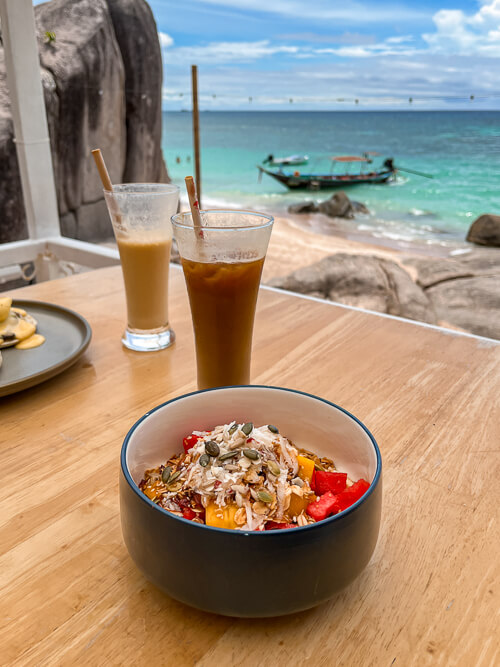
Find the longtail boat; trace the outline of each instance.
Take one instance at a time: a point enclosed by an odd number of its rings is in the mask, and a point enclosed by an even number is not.
[[[260,177],[264,172],[288,188],[293,189],[317,190],[341,188],[352,185],[363,184],[376,184],[385,183],[394,177],[396,169],[391,158],[385,160],[381,169],[370,171],[364,171],[362,167],[359,172],[353,173],[348,172],[342,173],[303,173],[299,171],[287,172],[280,169],[275,172],[258,165]],[[336,156],[331,158],[332,162],[352,163],[371,164],[372,160],[368,157],[348,156]]]
[[[263,159],[263,164],[267,164],[269,167],[273,167],[294,166],[303,165],[307,164],[309,159],[307,155],[292,155],[287,157],[277,158],[270,154],[264,161]]]

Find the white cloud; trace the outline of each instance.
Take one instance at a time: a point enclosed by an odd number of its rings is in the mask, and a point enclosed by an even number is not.
[[[298,46],[276,46],[271,44],[268,39],[254,42],[213,42],[206,45],[187,46],[165,49],[164,54],[165,63],[176,64],[183,64],[193,62],[201,65],[250,62],[279,53],[286,54],[296,54],[300,51]]]
[[[172,37],[166,33],[162,32],[159,32],[158,35],[161,48],[164,49],[171,47],[174,43],[174,41]]]
[[[440,53],[468,55],[481,55],[491,57],[500,57],[500,0],[484,0],[480,10],[472,15],[467,15],[461,10],[440,10],[432,17],[438,31],[431,34],[424,34],[423,38],[433,52]]]
[[[388,56],[392,55],[407,56],[413,55],[417,53],[417,49],[405,43],[414,41],[412,36],[399,36],[397,37],[391,37],[379,43],[362,45],[345,46],[337,48],[328,48],[316,49],[314,53],[321,54],[329,54],[351,58],[364,58],[376,56]]]
[[[199,89],[201,109],[301,109],[432,108],[452,108],[458,104],[460,108],[490,108],[498,106],[498,99],[489,97],[498,91],[496,61],[490,58],[434,55],[427,54],[419,57],[417,61],[411,58],[389,56],[369,59],[339,59],[333,68],[329,63],[316,63],[310,60],[297,60],[284,69],[263,72],[260,68],[231,66],[207,67],[200,71]],[[167,108],[191,108],[189,71],[187,67],[171,66],[166,70],[168,85],[164,98]],[[469,99],[470,94],[476,95],[473,103]],[[411,96],[413,104],[408,103]]]

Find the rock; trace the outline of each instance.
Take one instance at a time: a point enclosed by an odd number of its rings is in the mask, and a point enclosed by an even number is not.
[[[484,248],[474,248],[466,253],[462,254],[457,257],[461,264],[466,266],[476,275],[481,275],[487,273],[496,273],[500,275],[500,251],[496,249]]]
[[[116,37],[123,61],[125,74],[126,128],[126,157],[125,168],[122,178],[122,182],[170,182],[161,151],[162,119],[162,87],[163,83],[162,58],[157,28],[152,11],[148,3],[143,0],[107,0]]]
[[[487,276],[480,276],[469,278],[461,278],[440,283],[429,288],[425,293],[430,297],[438,317],[475,334],[498,339],[500,338],[500,274]]]
[[[302,214],[320,212],[330,217],[341,217],[350,219],[354,218],[354,213],[361,213],[366,214],[370,212],[362,203],[350,200],[345,193],[341,191],[335,194],[329,199],[318,204],[313,201],[309,200],[288,206],[288,212],[295,214]]]
[[[369,210],[363,203],[351,200],[351,204],[355,213],[369,214],[370,212]]]
[[[284,277],[271,279],[269,285],[305,294],[320,294],[327,298],[345,304],[432,323],[437,321],[432,305],[422,289],[414,283],[408,273],[393,261],[375,257],[340,253],[330,256],[310,266],[299,269]]]
[[[0,189],[0,243],[15,240],[20,240],[26,238],[28,234],[23,200],[22,196],[20,176],[13,134],[13,124],[10,109],[10,100],[7,86],[3,48],[0,46],[0,177],[2,185]]]
[[[472,224],[468,232],[466,239],[469,242],[481,245],[500,247],[500,215],[484,214],[476,219]]]
[[[417,283],[424,288],[428,288],[434,285],[445,281],[494,273],[500,275],[500,251],[483,248],[477,248],[462,254],[447,258],[415,256],[405,258],[404,265],[415,269],[417,274]]]
[[[329,199],[319,204],[319,211],[324,214],[330,217],[339,217],[351,219],[354,218],[354,209],[351,202],[346,194],[342,190],[341,192],[336,193]]]
[[[290,205],[288,208],[288,212],[295,214],[301,214],[317,212],[319,209],[317,204],[313,201],[308,200],[300,203]]]
[[[161,106],[162,62],[155,21],[146,0],[53,0],[35,7],[42,77],[47,113],[62,233],[82,240],[103,240],[112,236],[112,228],[103,201],[102,186],[90,152],[95,147],[101,147],[112,182],[137,181],[169,181],[161,151]],[[0,191],[0,241],[17,240],[26,236],[26,225],[6,87],[2,48],[0,48],[0,171],[3,177],[3,187]],[[46,30],[56,34],[55,41],[47,45],[43,36]]]
[[[463,264],[459,261],[454,259],[430,257],[412,257],[404,260],[404,265],[413,267],[416,271],[417,275],[416,283],[425,289],[441,282],[458,278],[471,277],[473,274],[470,268]]]

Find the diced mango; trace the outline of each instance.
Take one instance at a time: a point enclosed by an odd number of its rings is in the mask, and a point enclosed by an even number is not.
[[[219,528],[236,529],[237,525],[234,519],[236,512],[238,508],[236,504],[231,504],[221,507],[214,502],[210,502],[206,508],[205,520],[207,525]]]
[[[310,495],[306,497],[297,495],[292,493],[289,507],[286,513],[291,518],[298,516],[304,511],[305,511],[308,505],[315,497]]]
[[[161,492],[165,490],[164,485],[160,482],[149,482],[143,489],[144,494],[151,500],[155,501],[155,498],[161,494]]]
[[[297,455],[297,460],[299,464],[299,468],[298,475],[301,479],[310,483],[313,475],[315,465],[313,460],[310,459],[301,455]]]

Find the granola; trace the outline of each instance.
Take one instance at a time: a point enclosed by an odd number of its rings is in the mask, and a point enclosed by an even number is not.
[[[220,425],[209,431],[195,431],[183,439],[184,453],[174,455],[164,464],[156,468],[147,470],[139,486],[145,495],[162,508],[197,523],[218,527],[246,531],[255,531],[306,526],[324,518],[320,509],[325,504],[326,494],[336,497],[330,488],[325,491],[325,483],[331,485],[335,479],[335,489],[351,490],[354,486],[345,473],[337,473],[333,461],[298,448],[273,425],[254,426],[250,423],[233,423]],[[318,492],[316,481],[318,474],[323,493]],[[326,515],[336,513],[335,508]]]

